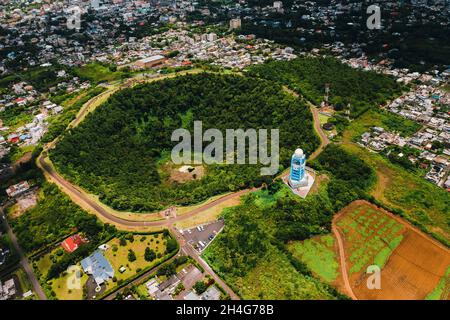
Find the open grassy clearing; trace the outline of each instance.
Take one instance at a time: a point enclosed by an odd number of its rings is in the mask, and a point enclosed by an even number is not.
[[[195,215],[194,216],[176,223],[175,226],[182,229],[190,228],[195,226],[215,221],[219,218],[223,210],[227,208],[235,206],[240,204],[240,200],[238,196],[227,200],[219,204],[207,209],[203,211],[199,214]]]
[[[312,272],[326,282],[331,283],[335,281],[339,274],[339,269],[338,258],[334,249],[335,241],[334,237],[331,235],[325,235],[316,237],[303,241],[295,241],[288,244],[288,249],[296,259],[305,263]]]
[[[27,275],[22,267],[15,272],[15,274],[17,277],[21,287],[23,293],[27,292],[34,289],[33,288],[32,285]],[[32,299],[31,297],[28,299]]]
[[[43,278],[45,278],[47,274],[47,272],[50,268],[54,262],[60,260],[64,253],[64,251],[59,245],[58,247],[44,254],[34,261],[34,264]]]
[[[75,74],[83,79],[86,79],[90,81],[95,83],[112,81],[117,80],[126,75],[121,71],[111,71],[108,67],[98,63],[90,63],[79,68],[74,69]]]
[[[74,288],[69,289],[68,284],[70,281],[76,277],[75,273],[75,269],[72,269],[68,272],[64,272],[59,278],[51,280],[51,288],[55,293],[55,297],[59,300],[83,300],[83,287],[86,283],[88,279],[88,275],[81,271],[81,276],[79,284],[81,285],[80,289]],[[81,268],[79,264],[76,266]]]

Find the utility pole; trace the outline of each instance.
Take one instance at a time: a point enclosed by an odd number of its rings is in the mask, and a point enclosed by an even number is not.
[[[325,106],[328,106],[329,100],[329,95],[330,85],[331,84],[327,83],[325,85],[325,94],[324,96]]]

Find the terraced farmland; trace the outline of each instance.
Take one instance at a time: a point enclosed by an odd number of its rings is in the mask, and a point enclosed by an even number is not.
[[[446,273],[450,265],[450,251],[443,245],[396,216],[365,201],[358,200],[341,210],[337,219],[337,226],[344,240],[344,248],[349,276],[350,285],[358,299],[445,299],[448,294],[442,291],[448,290],[446,283]],[[381,289],[368,289],[366,268],[370,265],[378,265],[381,269]]]

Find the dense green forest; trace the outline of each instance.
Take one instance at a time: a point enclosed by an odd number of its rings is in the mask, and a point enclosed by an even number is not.
[[[302,147],[308,155],[318,146],[318,139],[313,130],[311,114],[303,102],[283,91],[282,87],[265,80],[258,80],[237,76],[204,73],[163,80],[126,89],[114,95],[81,123],[78,127],[67,133],[51,154],[51,158],[62,173],[74,182],[99,195],[101,200],[118,210],[147,211],[157,210],[171,204],[185,205],[204,200],[214,195],[258,185],[271,179],[260,175],[260,165],[209,165],[203,178],[181,184],[169,181],[167,172],[160,168],[161,157],[164,151],[169,151],[178,143],[171,141],[172,132],[176,129],[183,127],[193,133],[193,122],[199,120],[203,122],[203,132],[209,128],[218,128],[225,136],[225,129],[280,129],[280,163],[283,168],[288,167],[290,155],[296,147]]]
[[[342,297],[332,289],[316,283],[314,291],[310,287],[315,281],[307,267],[301,262],[292,257],[286,249],[286,244],[293,240],[304,240],[316,235],[331,233],[331,223],[334,213],[358,198],[364,198],[375,180],[375,174],[372,169],[355,156],[334,145],[329,145],[312,165],[322,174],[326,174],[330,177],[329,181],[323,184],[317,193],[310,194],[306,199],[297,198],[282,182],[277,181],[260,190],[245,197],[242,205],[225,210],[223,214],[226,221],[224,230],[207,249],[204,254],[205,258],[228,283],[235,284],[234,289],[245,298],[261,298],[259,294],[265,294],[264,298],[272,298],[271,294],[279,294],[278,298],[309,299]],[[283,268],[286,274],[282,275],[278,272],[261,268],[267,264],[280,263],[274,268]],[[302,288],[310,288],[305,291],[298,289],[293,291],[292,283],[303,282]],[[270,256],[276,257],[276,261],[267,261]],[[273,280],[266,279],[270,273]],[[287,267],[287,262],[291,267]]]
[[[277,81],[288,86],[293,90],[300,93],[315,104],[319,105],[323,100],[326,84],[329,84],[329,102],[335,106],[336,111],[346,111],[348,105],[350,105],[349,111],[353,117],[357,117],[371,107],[376,107],[388,100],[401,93],[402,88],[392,77],[369,71],[364,71],[355,69],[343,64],[336,59],[331,57],[321,58],[305,57],[296,59],[289,61],[272,61],[266,64],[252,66],[249,70],[250,75]]]

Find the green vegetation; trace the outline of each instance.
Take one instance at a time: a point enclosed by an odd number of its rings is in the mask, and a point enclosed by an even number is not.
[[[449,236],[450,232],[449,215],[450,209],[450,198],[447,191],[427,181],[417,174],[410,172],[399,165],[379,154],[369,152],[365,149],[352,142],[362,134],[369,127],[382,125],[383,115],[377,112],[368,112],[352,122],[348,127],[343,134],[343,141],[342,148],[351,154],[363,160],[365,164],[374,169],[377,173],[377,183],[371,193],[376,200],[389,206],[390,211],[402,216],[425,232],[430,234],[440,241],[448,245],[450,242]]]
[[[63,112],[56,116],[49,119],[49,127],[47,132],[42,139],[42,142],[45,143],[52,141],[57,137],[63,133],[66,129],[70,122],[74,120],[81,107],[86,103],[92,98],[96,96],[106,90],[102,87],[95,87],[80,95],[76,97],[68,96],[63,96],[63,100],[61,103],[64,108]],[[60,100],[58,95],[54,100]]]
[[[10,252],[7,256],[5,261],[4,262],[0,267],[0,273],[5,270],[6,270],[10,268],[19,262],[19,257],[12,244],[10,239],[7,234],[2,234],[0,237],[0,249],[7,250],[11,251]],[[0,226],[0,233],[2,232],[1,225]]]
[[[327,191],[335,212],[337,212],[351,202],[364,196],[366,190],[372,186],[376,180],[374,171],[367,165],[357,157],[346,152],[337,145],[329,145],[312,164],[315,169],[327,171],[333,178],[327,185]]]
[[[194,285],[193,287],[197,294],[201,294],[205,292],[208,288],[207,284],[203,281],[197,281]]]
[[[387,247],[383,248],[375,257],[374,260],[374,264],[380,267],[381,268],[383,268],[387,262],[390,256],[398,246],[401,242],[403,240],[403,236],[399,235],[390,242]]]
[[[397,132],[403,137],[410,136],[416,132],[421,128],[421,125],[413,121],[387,111],[380,109],[371,109],[364,113],[357,119],[351,122],[350,127],[343,133],[344,140],[348,139],[355,140],[361,136],[365,132],[370,131],[372,127],[382,127],[388,131]],[[350,133],[352,137],[349,137]]]
[[[245,197],[241,205],[222,211],[227,224],[224,229],[204,252],[204,257],[219,275],[223,277],[245,299],[262,299],[289,298],[293,299],[342,298],[336,291],[312,277],[310,269],[325,281],[332,281],[336,276],[335,264],[331,263],[325,267],[319,260],[323,258],[327,263],[334,260],[330,248],[329,238],[324,237],[321,244],[313,244],[308,239],[301,255],[292,248],[296,248],[296,241],[303,241],[317,235],[325,235],[330,232],[333,213],[357,198],[362,197],[374,181],[374,172],[360,160],[337,146],[329,145],[316,160],[314,164],[318,170],[329,172],[330,181],[316,192],[303,199],[293,196],[292,192],[279,181],[268,185],[262,189]],[[311,251],[317,252],[316,262]]]
[[[77,206],[53,184],[45,183],[42,187],[40,199],[37,206],[31,209],[16,219],[11,221],[12,226],[22,248],[29,253],[53,243],[74,232],[74,230],[82,231],[93,243],[95,239],[101,239],[114,232],[115,228],[108,225],[102,225],[98,223],[96,217],[88,214]]]
[[[88,80],[95,84],[102,82],[108,82],[128,77],[129,73],[117,70],[115,66],[111,65],[105,65],[97,62],[93,62],[85,65],[79,68],[73,70],[74,74],[84,80]]]
[[[450,265],[447,269],[445,274],[441,279],[438,284],[432,292],[427,295],[425,299],[428,300],[438,300],[442,299],[443,300],[447,300],[449,294],[448,289],[448,285],[450,282]]]
[[[352,117],[357,117],[365,111],[372,107],[377,107],[392,98],[400,94],[402,90],[393,77],[355,69],[343,64],[334,58],[316,58],[306,57],[296,59],[289,61],[274,61],[261,65],[252,66],[249,71],[251,75],[277,81],[289,87],[317,105],[322,102],[325,90],[325,85],[329,83],[330,93],[330,101],[335,107],[336,111],[344,111],[349,104]]]
[[[168,233],[159,232],[154,234],[124,234],[118,237],[112,239],[106,243],[110,248],[104,254],[107,259],[111,264],[115,272],[115,281],[107,283],[107,290],[114,288],[117,284],[132,278],[144,270],[147,270],[159,264],[167,259],[168,255],[172,254],[174,250],[168,251],[166,245],[167,242],[172,239]],[[154,254],[154,258],[150,261],[146,259],[146,253],[150,251]],[[119,244],[124,241],[124,245]],[[126,269],[121,271],[121,267]]]
[[[336,223],[344,233],[346,241],[349,245],[348,254],[351,265],[350,269],[350,273],[358,273],[369,264],[375,264],[382,268],[384,267],[390,256],[403,239],[403,235],[401,233],[405,228],[399,223],[367,203],[356,203],[351,205],[350,211]]]
[[[284,168],[288,165],[291,151],[300,145],[309,154],[318,146],[318,139],[313,131],[311,115],[308,108],[298,99],[286,94],[280,86],[264,81],[239,76],[219,75],[206,73],[168,79],[134,87],[115,94],[86,118],[84,122],[68,133],[51,153],[51,158],[61,173],[77,184],[98,195],[102,201],[118,210],[129,210],[138,212],[158,210],[171,204],[187,205],[201,201],[218,194],[259,185],[271,178],[260,176],[259,165],[208,165],[205,177],[180,184],[170,180],[170,173],[162,170],[159,160],[164,153],[170,152],[175,144],[170,139],[173,131],[183,125],[193,133],[193,120],[202,120],[204,131],[211,127],[223,131],[238,126],[243,129],[280,128],[280,159]]]
[[[11,129],[21,126],[27,123],[32,121],[33,117],[30,110],[28,106],[12,105],[14,106],[9,106],[4,109],[6,110],[1,113],[1,118],[3,121],[3,125],[6,126],[11,127]]]
[[[19,72],[6,76],[0,79],[0,89],[9,87],[16,83],[24,81],[28,83],[33,86],[36,90],[41,91],[45,91],[52,87],[54,87],[61,81],[57,76],[58,71],[63,70],[68,71],[66,66],[59,65],[53,65],[49,67],[36,67],[32,68]]]
[[[334,239],[332,235],[326,235],[315,238],[308,239],[302,242],[297,241],[289,244],[288,247],[294,258],[305,263],[309,269],[313,271],[315,274],[328,283],[335,281],[339,273],[339,266],[334,248]]]

